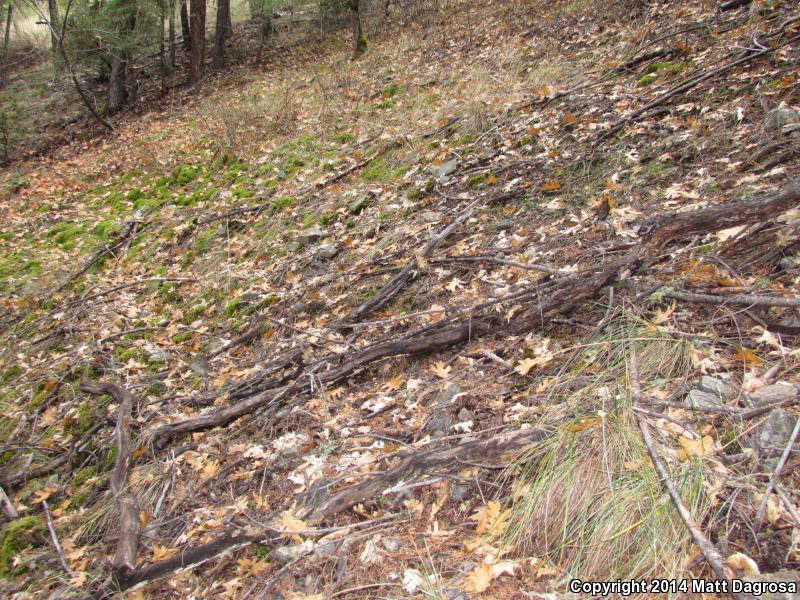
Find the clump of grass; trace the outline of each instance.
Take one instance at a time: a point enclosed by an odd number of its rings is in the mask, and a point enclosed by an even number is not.
[[[693,541],[665,493],[651,463],[632,410],[627,360],[634,349],[639,360],[641,383],[683,377],[689,369],[684,342],[676,340],[632,316],[623,314],[606,332],[591,340],[563,369],[559,379],[579,377],[589,382],[568,395],[552,393],[546,408],[548,420],[559,423],[555,434],[526,453],[506,473],[515,479],[507,526],[502,535],[502,545],[523,555],[535,555],[561,567],[567,573],[585,580],[645,577],[680,577]],[[688,507],[700,521],[710,510],[710,499],[703,493],[704,464],[699,460],[673,466],[671,475]]]

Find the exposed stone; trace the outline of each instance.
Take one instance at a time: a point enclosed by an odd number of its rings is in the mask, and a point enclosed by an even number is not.
[[[718,378],[709,376],[702,376],[697,387],[701,390],[710,393],[715,394],[724,400],[730,400],[734,398],[738,395],[737,389],[732,385]]]
[[[765,128],[769,130],[777,132],[781,131],[788,126],[800,123],[800,111],[784,108],[776,108],[769,113],[765,120]]]
[[[453,421],[449,414],[445,411],[440,410],[434,413],[427,421],[423,429],[424,432],[433,435],[437,433],[444,434],[449,432],[453,425]]]
[[[685,398],[684,403],[687,408],[694,409],[715,409],[720,408],[723,404],[720,397],[716,394],[708,392],[695,388],[690,391]]]
[[[446,406],[450,404],[456,395],[463,393],[463,388],[459,385],[455,383],[448,383],[444,389],[437,398],[434,404],[439,407]]]
[[[302,244],[309,244],[314,243],[320,240],[324,236],[324,232],[317,227],[312,227],[305,230],[299,234],[296,241]]]
[[[689,392],[685,398],[684,403],[687,408],[704,409],[717,409],[724,406],[726,402],[735,398],[738,394],[737,389],[732,385],[716,377],[706,376],[702,376],[697,385]]]
[[[443,216],[443,213],[438,211],[427,211],[420,213],[420,218],[423,223],[429,224],[436,223],[442,220]]]
[[[373,200],[372,196],[369,195],[365,195],[358,198],[349,204],[348,209],[349,213],[354,215],[359,214],[363,211],[363,209],[369,205]]]
[[[780,382],[775,384],[764,386],[754,391],[749,397],[755,405],[759,406],[776,403],[780,402],[796,395],[798,391],[796,387],[788,383]]]
[[[433,172],[440,181],[443,180],[456,171],[458,166],[458,162],[457,159],[452,159],[443,163],[433,168]]]
[[[450,498],[455,502],[460,502],[466,498],[468,490],[467,486],[459,484],[453,484],[450,489]]]
[[[270,558],[279,564],[283,566],[296,559],[300,556],[303,548],[301,545],[295,545],[293,546],[280,546],[274,549],[270,553]]]
[[[750,576],[745,576],[741,578],[745,586],[747,583],[758,584],[793,582],[800,587],[800,572],[793,570],[782,570],[777,572]],[[774,593],[766,592],[759,595],[747,592],[742,592],[740,597],[746,600],[795,600],[800,596],[796,593]]]
[[[319,258],[327,260],[333,259],[338,253],[338,248],[333,244],[322,244],[316,248],[316,254]]]
[[[299,251],[303,246],[304,245],[296,241],[294,241],[287,244],[286,249],[288,252],[292,252],[293,253]]]
[[[469,410],[465,408],[461,408],[459,411],[457,416],[458,422],[462,422],[473,421],[474,417],[473,413]]]
[[[400,550],[404,545],[405,547],[405,542],[397,538],[388,537],[382,539],[381,542],[385,549],[390,552],[396,552]]]
[[[765,466],[769,469],[774,468],[779,458],[790,439],[797,417],[781,409],[775,409],[770,412],[766,420],[756,431],[754,442]],[[796,446],[792,454],[797,454],[799,450]]]
[[[448,600],[468,600],[466,593],[459,589],[455,588],[449,588],[444,591],[444,597]]]
[[[156,365],[168,363],[169,355],[166,351],[161,350],[155,350],[148,355],[147,361],[149,365]]]
[[[792,256],[787,256],[789,257],[784,257],[779,261],[779,265],[782,270],[787,271],[795,270],[798,266],[798,261],[796,257]]]
[[[490,225],[490,229],[495,231],[508,230],[513,229],[516,225],[515,220],[511,219],[501,219],[494,222]]]
[[[202,354],[197,354],[190,364],[189,367],[192,371],[204,377],[208,376],[210,372],[210,367],[206,356]]]

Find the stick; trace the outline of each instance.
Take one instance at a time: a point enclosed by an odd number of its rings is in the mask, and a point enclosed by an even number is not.
[[[677,300],[694,303],[719,305],[732,304],[748,306],[771,307],[796,307],[800,306],[800,298],[773,297],[761,295],[744,294],[746,295],[719,296],[715,295],[694,293],[674,290],[668,290],[663,292],[664,297]]]
[[[643,440],[646,446],[654,467],[662,484],[676,507],[677,511],[690,533],[695,543],[718,578],[727,580],[723,558],[715,546],[705,535],[699,525],[683,502],[655,448],[649,426],[644,416],[634,412],[642,434]],[[642,395],[637,362],[634,352],[630,361],[630,376],[634,407],[638,407]],[[736,592],[731,593],[738,600],[745,600],[745,596]]]
[[[50,534],[51,540],[58,555],[62,567],[69,576],[74,576],[74,573],[69,566],[66,561],[53,524],[46,500],[42,500],[42,507],[45,515],[47,527]]]
[[[132,459],[130,429],[133,396],[125,388],[110,382],[96,382],[88,380],[81,380],[80,389],[91,394],[110,394],[119,405],[115,433],[117,453],[115,467],[109,479],[109,485],[117,500],[120,510],[120,531],[112,564],[115,577],[121,585],[135,569],[139,532],[139,511],[136,497],[126,489],[128,472]]]
[[[781,473],[792,451],[793,447],[800,432],[800,417],[798,417],[789,440],[785,447],[781,456],[775,468],[772,473],[758,510],[756,516],[755,527],[757,532],[762,527],[764,515],[767,507],[768,501],[773,489],[778,483]]]

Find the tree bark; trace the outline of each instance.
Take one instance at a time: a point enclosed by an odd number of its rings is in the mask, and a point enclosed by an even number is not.
[[[354,50],[353,57],[357,58],[367,50],[367,39],[363,29],[359,11],[360,5],[360,0],[350,0],[349,5],[350,18],[354,44]]]
[[[197,85],[203,77],[204,71],[205,43],[206,4],[205,0],[190,0],[190,13],[189,17],[190,33],[190,66],[189,81],[191,85]]]
[[[111,56],[111,70],[109,82],[108,109],[111,114],[121,109],[126,103],[128,99],[127,74],[127,61],[123,50]]]
[[[10,32],[12,21],[13,5],[9,2],[7,10],[7,16],[5,30],[3,46],[3,53],[6,57],[8,53],[8,47],[10,35]]]
[[[175,0],[169,0],[169,23],[168,27],[169,45],[169,67],[171,72],[174,71],[176,64],[176,38],[175,15]]]
[[[55,53],[58,47],[58,38],[54,27],[56,27],[59,21],[57,0],[48,0],[49,20],[53,27],[51,27],[51,50]]]
[[[190,51],[191,49],[191,33],[189,15],[187,4],[188,0],[177,0],[181,3],[180,14],[182,37],[182,44],[185,50]]]
[[[213,62],[213,66],[218,69],[224,68],[225,60],[225,47],[226,41],[231,35],[230,0],[218,0],[217,5],[215,39],[215,49]]]

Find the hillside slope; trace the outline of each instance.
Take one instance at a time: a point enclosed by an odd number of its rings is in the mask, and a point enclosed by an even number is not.
[[[800,552],[797,437],[799,261],[800,15],[792,2],[756,2],[725,12],[707,2],[482,2],[450,1],[427,22],[372,37],[369,53],[353,63],[344,36],[292,54],[266,71],[242,66],[155,112],[121,120],[114,135],[67,146],[4,174],[0,219],[2,486],[16,515],[0,532],[0,591],[25,597],[108,595],[171,597],[389,598],[570,597],[569,579],[766,577],[795,582]],[[693,538],[651,461],[664,462],[669,482],[698,523],[703,539]]]

